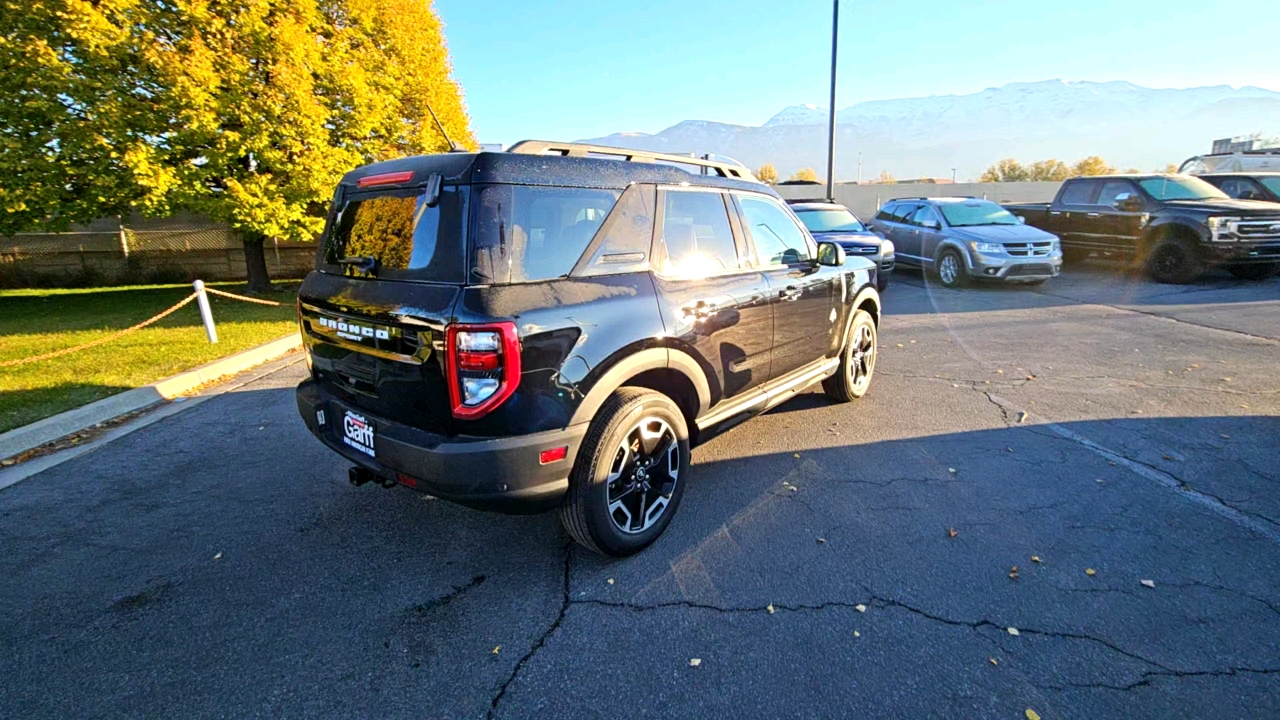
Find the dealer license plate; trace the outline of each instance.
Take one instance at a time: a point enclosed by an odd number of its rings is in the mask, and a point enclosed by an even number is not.
[[[347,409],[344,415],[342,429],[343,434],[342,439],[345,444],[372,457],[376,457],[375,448],[375,438],[376,432],[374,423],[363,416]]]

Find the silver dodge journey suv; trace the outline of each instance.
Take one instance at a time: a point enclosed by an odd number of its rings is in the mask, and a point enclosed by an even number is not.
[[[1040,284],[1060,273],[1062,256],[1059,239],[1054,235],[1024,224],[1020,219],[993,202],[971,197],[936,197],[932,198],[900,198],[887,202],[868,225],[874,231],[893,241],[897,262],[935,271],[944,287],[961,287],[971,280],[989,280]]]

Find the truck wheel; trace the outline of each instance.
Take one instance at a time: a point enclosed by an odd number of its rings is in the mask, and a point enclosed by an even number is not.
[[[1092,251],[1076,248],[1062,248],[1063,258],[1063,262],[1069,264],[1078,264],[1084,262],[1090,255]]]
[[[689,433],[683,413],[668,396],[648,389],[624,387],[616,390],[593,419],[570,475],[569,487],[560,509],[561,524],[576,542],[597,553],[619,557],[636,553],[654,541],[665,529],[677,509],[684,490],[690,459]]]
[[[870,314],[863,310],[857,310],[854,315],[846,342],[840,356],[840,366],[836,373],[823,381],[823,389],[828,396],[838,402],[848,402],[863,397],[868,390],[874,370],[878,344],[877,328]]]
[[[1153,249],[1146,263],[1147,272],[1157,282],[1171,284],[1186,284],[1194,282],[1202,273],[1202,265],[1197,257],[1191,242],[1182,237],[1172,236],[1159,241]]]
[[[955,249],[946,249],[939,257],[937,263],[937,274],[943,286],[950,288],[958,288],[966,285],[968,277],[964,261]]]
[[[1278,265],[1275,263],[1264,263],[1260,264],[1238,265],[1229,266],[1228,269],[1231,274],[1237,278],[1245,280],[1260,281],[1266,279],[1276,272]]]

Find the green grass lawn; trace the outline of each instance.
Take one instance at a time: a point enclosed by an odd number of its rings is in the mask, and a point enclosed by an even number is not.
[[[281,307],[265,306],[209,295],[220,342],[208,343],[195,301],[153,325],[93,348],[39,362],[0,368],[0,428],[2,432],[165,377],[297,331],[295,302],[297,283],[277,283],[283,291],[266,298],[284,303]],[[89,342],[154,316],[192,292],[191,285],[159,285],[89,289],[0,290],[0,361],[33,356]],[[210,283],[211,287],[244,295],[243,284]]]

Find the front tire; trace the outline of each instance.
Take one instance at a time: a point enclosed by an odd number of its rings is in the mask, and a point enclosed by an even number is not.
[[[958,252],[953,249],[946,249],[937,259],[937,274],[942,286],[949,288],[961,288],[967,284],[968,277],[964,261]]]
[[[1275,263],[1264,263],[1260,264],[1238,265],[1229,266],[1228,269],[1231,274],[1238,279],[1254,281],[1261,281],[1266,279],[1276,272],[1279,265]]]
[[[1201,274],[1203,267],[1196,254],[1195,249],[1187,239],[1176,236],[1161,239],[1152,250],[1146,262],[1147,273],[1157,282],[1169,284],[1188,284],[1194,282]]]
[[[877,329],[871,315],[863,310],[857,310],[854,315],[845,344],[840,356],[840,366],[835,375],[823,380],[823,389],[829,397],[838,402],[848,402],[863,397],[868,390],[873,375],[878,347],[878,338]]]
[[[690,456],[689,434],[683,413],[668,396],[648,389],[624,387],[616,391],[605,403],[592,422],[572,470],[568,490],[560,508],[561,523],[575,541],[596,553],[618,557],[634,554],[651,544],[666,528],[679,505],[687,478]]]

